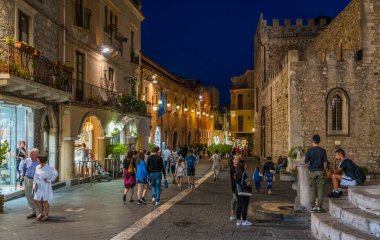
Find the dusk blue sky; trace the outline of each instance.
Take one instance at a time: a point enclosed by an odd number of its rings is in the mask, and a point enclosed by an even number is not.
[[[172,73],[188,78],[200,80],[206,86],[215,86],[221,91],[221,101],[224,105],[229,103],[229,96],[230,80],[232,76],[243,74],[247,68],[253,68],[253,37],[261,11],[270,24],[273,18],[278,18],[282,20],[290,17],[295,25],[295,18],[303,18],[306,24],[308,19],[321,15],[335,17],[351,0],[143,0],[143,13],[145,17],[142,27],[142,49],[144,54]]]

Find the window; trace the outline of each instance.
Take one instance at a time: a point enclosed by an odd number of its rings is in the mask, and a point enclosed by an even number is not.
[[[146,85],[145,88],[145,101],[148,101],[149,89]]]
[[[338,88],[332,90],[328,95],[326,102],[326,108],[327,114],[326,118],[327,130],[327,135],[342,135],[346,136],[349,135],[349,122],[350,124],[349,118],[350,114],[349,113],[349,97],[346,91],[342,89]]]
[[[342,130],[342,100],[340,96],[338,95],[337,95],[333,97],[332,102],[332,130]]]
[[[104,25],[105,23],[104,30],[106,32],[108,32],[108,8],[109,7],[105,6],[104,19],[104,23],[105,21]]]
[[[76,95],[76,100],[81,101],[83,101],[84,76],[84,54],[81,53],[77,51],[76,54],[76,76],[77,80]]]
[[[18,11],[18,40],[29,44],[29,23],[29,17],[21,11]]]
[[[114,69],[110,67],[109,66],[108,75],[108,80],[113,82],[114,80]]]
[[[243,132],[244,130],[244,116],[238,116],[238,132]]]
[[[134,35],[135,35],[134,31],[131,31],[131,54],[134,55]]]
[[[242,110],[243,108],[243,94],[238,94],[238,110]]]
[[[83,3],[82,0],[75,0],[75,22],[74,24],[79,27],[89,30],[90,28],[90,18],[92,14],[90,9],[86,8],[83,7]]]

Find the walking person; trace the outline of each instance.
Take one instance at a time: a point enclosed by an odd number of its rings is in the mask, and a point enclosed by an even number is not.
[[[193,189],[195,188],[195,167],[197,160],[196,155],[195,157],[193,149],[190,149],[188,156],[187,155],[185,159],[187,168],[187,172],[188,188]]]
[[[27,200],[30,213],[27,217],[27,219],[34,218],[36,217],[36,206],[34,201],[33,192],[34,176],[36,167],[39,165],[37,158],[39,151],[37,148],[32,148],[29,154],[29,158],[26,159],[22,167],[21,173],[21,180],[25,179],[25,196]]]
[[[236,155],[235,155],[232,161],[230,161],[230,177],[232,192],[231,206],[230,213],[230,221],[234,221],[236,218],[236,211],[237,199],[237,195],[236,174],[236,170],[237,164],[240,160],[240,157]]]
[[[237,165],[236,170],[236,178],[237,192],[238,196],[237,197],[236,216],[237,222],[237,226],[251,226],[252,224],[251,222],[247,221],[247,218],[248,206],[252,190],[251,184],[248,177],[246,173],[245,174],[246,165],[245,161],[240,160]]]
[[[135,183],[136,185],[136,166],[133,158],[134,154],[133,151],[129,150],[125,159],[124,160],[123,165],[124,171],[123,169],[124,183],[124,188],[125,186],[123,197],[123,201],[126,202],[127,198],[127,193],[131,191],[131,194],[129,202],[134,202],[133,198]]]
[[[18,182],[20,187],[24,186],[23,185],[23,181],[21,181],[21,176],[20,172],[21,172],[22,165],[26,157],[25,141],[21,141],[19,142],[19,146],[16,150],[16,170],[18,175],[17,178],[17,182]]]
[[[162,179],[162,174],[164,175],[164,179],[166,179],[166,174],[163,160],[161,156],[159,156],[159,146],[158,148],[157,146],[153,148],[153,154],[148,157],[148,172],[150,176],[151,181],[152,203],[156,205],[156,206],[160,204],[161,183]]]
[[[170,157],[169,156],[170,164],[170,169],[172,176],[172,183],[174,184],[176,183],[175,178],[176,180],[176,164],[179,157],[179,156],[175,148],[173,148],[172,151],[172,153]]]
[[[214,181],[219,180],[219,174],[221,158],[219,154],[218,155],[218,150],[215,150],[215,152],[211,157],[209,160],[211,161],[212,160],[213,162],[212,169],[214,173]]]
[[[137,197],[138,199],[137,204],[146,204],[145,196],[148,188],[148,172],[146,163],[144,159],[145,159],[145,155],[144,152],[141,152],[138,157],[137,164],[137,174],[136,174],[138,190],[137,193]]]
[[[169,146],[167,146],[165,150],[164,150],[162,154],[163,154],[164,160],[164,166],[165,170],[169,173],[167,174],[170,174],[170,161],[169,157],[171,156],[171,151]]]
[[[328,160],[326,150],[319,146],[320,142],[320,135],[313,135],[312,139],[313,143],[311,148],[309,148],[306,154],[305,159],[305,163],[309,166],[310,190],[310,206],[312,212],[322,212],[324,211],[322,207],[323,201],[324,184],[325,184],[324,176],[324,172],[328,165]]]
[[[254,173],[253,174],[253,180],[255,184],[255,189],[257,193],[260,192],[261,187],[261,183],[263,176],[260,172],[260,168],[258,167],[256,167],[256,169]]]
[[[37,220],[42,221],[47,221],[49,216],[49,206],[53,198],[52,182],[54,182],[58,175],[57,170],[47,164],[47,157],[38,156],[38,161],[40,164],[36,167],[34,177],[34,184],[33,186],[35,203],[38,209],[39,215],[37,216]]]
[[[267,177],[266,178],[267,184],[268,195],[272,194],[273,178],[273,173],[275,172],[275,168],[274,165],[272,161],[272,157],[267,157],[266,160],[267,160],[265,164],[264,163],[263,172],[263,176]]]
[[[176,166],[176,176],[178,180],[178,187],[181,188],[182,188],[182,184],[184,176],[185,178],[186,171],[185,173],[186,166],[185,162],[183,158],[179,157]]]

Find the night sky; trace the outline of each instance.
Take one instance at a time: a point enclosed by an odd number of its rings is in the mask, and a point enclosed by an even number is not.
[[[306,25],[307,19],[322,15],[335,17],[351,0],[143,0],[143,13],[145,17],[142,27],[142,49],[144,54],[172,73],[188,78],[200,80],[205,86],[214,85],[221,91],[221,102],[229,105],[229,96],[230,80],[232,76],[243,74],[247,68],[253,68],[253,39],[260,13],[264,12],[264,17],[270,25],[273,18],[279,18],[281,23],[284,18],[291,18],[294,25],[296,18],[303,18]]]

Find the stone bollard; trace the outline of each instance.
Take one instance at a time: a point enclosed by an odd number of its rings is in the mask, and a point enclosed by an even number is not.
[[[297,163],[297,173],[298,171],[297,180],[297,196],[295,200],[295,209],[298,210],[306,211],[310,210],[311,206],[310,205],[310,195],[309,191],[310,187],[309,175],[309,171],[308,167],[304,164],[303,163],[299,163],[298,165]]]

